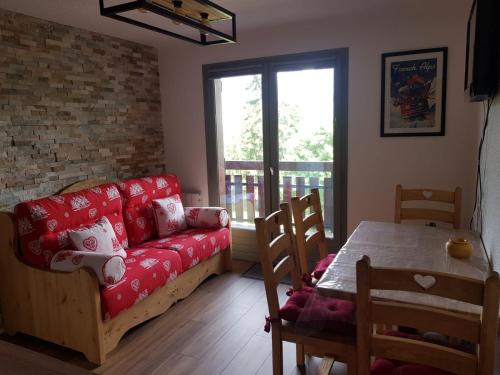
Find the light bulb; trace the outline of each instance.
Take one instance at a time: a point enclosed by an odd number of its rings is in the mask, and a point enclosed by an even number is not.
[[[183,2],[179,0],[173,0],[172,2],[174,6],[174,12],[176,15],[183,16],[184,14],[184,12],[182,8],[182,4]],[[175,25],[179,25],[182,23],[176,20],[172,20],[172,21]]]
[[[205,26],[208,27],[210,27],[210,23],[208,17],[209,17],[208,13],[200,13],[201,19],[200,23]],[[199,32],[203,35],[208,35],[209,33],[203,30],[202,30]]]

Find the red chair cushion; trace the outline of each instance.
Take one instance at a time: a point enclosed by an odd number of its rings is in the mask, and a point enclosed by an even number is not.
[[[383,358],[377,358],[373,363],[371,369],[371,375],[454,375],[449,372],[424,365],[406,363],[399,361],[391,360]],[[389,330],[382,333],[385,335],[398,337],[421,341],[431,342],[441,344],[433,340],[426,339],[419,335],[414,335],[396,331]]]
[[[123,215],[125,219],[125,224],[128,235],[129,243],[132,246],[140,244],[151,239],[158,238],[152,205],[152,200],[156,199],[165,198],[177,194],[181,194],[179,180],[176,175],[166,175],[127,180],[118,183],[119,190],[123,198]]]
[[[327,330],[333,333],[351,335],[355,335],[355,304],[349,301],[332,298],[322,297],[315,292],[314,288],[304,286],[301,290],[295,291],[280,310],[280,317],[287,321],[296,323],[300,327],[317,330]]]
[[[414,364],[402,364],[398,365],[386,359],[378,358],[380,359],[376,359],[372,365],[371,371],[371,375],[454,375],[450,373],[442,370],[441,370],[427,366]]]
[[[228,228],[212,229],[193,228],[174,234],[162,239],[150,241],[141,245],[144,247],[175,250],[179,255],[182,262],[182,272],[183,272],[204,260],[227,248],[230,243],[230,233]]]
[[[122,214],[122,199],[115,184],[104,184],[93,188],[72,193],[63,194],[21,203],[16,206],[15,210],[22,254],[24,259],[32,265],[43,268],[48,268],[52,257],[61,250],[70,250],[75,249],[68,235],[68,230],[92,224],[103,217],[107,218],[113,227],[117,239],[124,248],[129,247]]]
[[[177,278],[182,272],[182,266],[180,257],[177,252],[169,250],[164,250],[141,247],[136,247],[127,249],[127,258],[125,259],[126,269],[123,278],[116,284],[105,287],[101,289],[101,300],[103,319],[106,320],[110,319],[117,315],[122,311],[130,307],[144,299],[169,282]]]
[[[331,253],[326,256],[326,257],[322,259],[317,263],[315,268],[313,272],[313,277],[318,280],[320,279],[328,267],[333,261],[335,259],[336,255],[335,253]]]

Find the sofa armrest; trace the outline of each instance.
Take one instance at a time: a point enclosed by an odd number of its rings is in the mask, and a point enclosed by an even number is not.
[[[81,269],[71,273],[64,273],[47,270],[39,269],[22,262],[17,255],[18,244],[14,216],[9,213],[0,213],[0,299],[5,331],[10,334],[21,332],[31,335],[81,351],[94,360],[102,360],[104,356],[104,350],[101,344],[103,333],[99,282],[94,273],[86,269]]]
[[[221,207],[185,207],[184,210],[187,226],[193,228],[221,228],[230,226],[230,218],[228,213],[226,209]]]

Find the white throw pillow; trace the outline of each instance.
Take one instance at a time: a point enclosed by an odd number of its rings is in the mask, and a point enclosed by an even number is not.
[[[179,194],[174,195],[163,199],[152,200],[158,234],[160,238],[168,236],[179,231],[185,230],[187,226],[183,206]]]
[[[106,217],[103,217],[95,223],[91,225],[68,231],[69,236],[77,250],[82,251],[99,253],[112,256],[113,255],[117,255],[126,258],[127,254],[126,252],[116,237],[115,233],[109,221]]]

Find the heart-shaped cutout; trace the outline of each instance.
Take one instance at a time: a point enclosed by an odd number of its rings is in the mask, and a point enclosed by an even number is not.
[[[425,290],[427,290],[434,286],[436,282],[436,280],[433,276],[427,275],[429,276],[424,276],[419,274],[415,274],[417,275],[414,275],[414,279],[417,284]]]
[[[433,196],[433,192],[431,191],[424,191],[422,192],[423,196],[427,199],[429,199]]]
[[[92,236],[87,238],[86,238],[82,243],[85,248],[90,251],[94,251],[98,248],[97,247],[98,242],[96,237]]]

